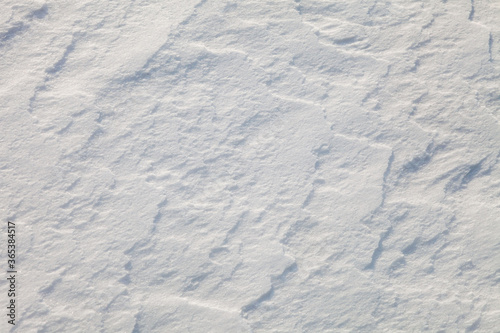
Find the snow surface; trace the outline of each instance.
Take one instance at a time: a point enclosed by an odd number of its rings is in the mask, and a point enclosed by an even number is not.
[[[376,0],[330,1],[310,0],[18,1],[2,0],[0,14],[0,170],[2,229],[1,261],[6,263],[6,220],[16,222],[18,239],[18,314],[15,328],[2,315],[1,332],[434,332],[500,332],[500,3],[496,0]],[[7,280],[2,277],[0,287],[5,307]]]

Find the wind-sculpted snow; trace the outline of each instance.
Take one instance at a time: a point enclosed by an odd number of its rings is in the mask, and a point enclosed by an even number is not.
[[[2,332],[366,332],[461,331],[493,332],[500,327],[500,246],[500,166],[500,66],[500,5],[494,1],[320,1],[306,0],[244,1],[86,1],[67,3],[59,1],[5,2],[0,18],[1,139],[0,152],[1,218],[18,224],[19,305],[15,327],[3,320]],[[1,290],[7,290],[7,280],[1,279]]]

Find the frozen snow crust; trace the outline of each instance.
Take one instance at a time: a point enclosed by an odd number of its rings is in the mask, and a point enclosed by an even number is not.
[[[267,1],[186,0],[154,1],[3,1],[0,16],[0,167],[2,238],[8,220],[16,222],[18,239],[18,316],[15,328],[2,315],[1,332],[347,332],[500,332],[500,125],[500,3],[494,0],[370,1],[271,0]],[[3,300],[8,281],[2,277],[0,284]],[[6,250],[1,250],[1,261],[6,263]]]

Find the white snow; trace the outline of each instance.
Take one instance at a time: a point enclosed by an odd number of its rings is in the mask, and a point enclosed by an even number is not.
[[[417,332],[500,332],[500,3],[495,0],[364,1],[274,0],[60,1],[4,1],[0,13],[0,202],[3,240],[0,249],[1,270],[7,271],[7,220],[17,223],[17,315],[14,327],[2,313],[1,332]],[[1,278],[0,298],[7,307],[8,280]]]

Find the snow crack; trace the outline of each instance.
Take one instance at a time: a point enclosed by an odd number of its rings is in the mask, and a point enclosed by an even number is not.
[[[16,22],[5,32],[4,33],[0,33],[0,46],[17,36],[21,34],[29,28],[30,27],[23,22]]]
[[[387,231],[381,234],[379,242],[377,248],[373,251],[371,262],[367,265],[366,265],[364,269],[367,270],[373,270],[375,267],[377,261],[380,257],[384,249],[383,244],[384,240],[386,240],[391,234],[393,230],[392,226],[390,227],[389,227]]]
[[[474,19],[475,11],[475,7],[474,0],[470,0],[471,2],[471,7],[468,20],[473,21]]]
[[[280,283],[284,283],[289,275],[297,271],[298,269],[297,263],[294,261],[292,264],[285,268],[281,274],[277,276],[271,277],[271,286],[268,291],[267,291],[255,300],[246,305],[242,307],[241,312],[241,316],[245,317],[247,313],[255,310],[264,302],[271,300],[275,292],[276,284]]]
[[[493,60],[492,55],[493,41],[493,37],[491,31],[489,34],[489,45],[488,49],[489,55],[489,61],[492,62]]]
[[[66,63],[70,54],[74,51],[76,44],[77,40],[74,36],[71,42],[66,48],[61,58],[50,68],[46,69],[46,73],[52,75],[56,74],[56,73],[61,71]]]
[[[75,49],[78,38],[74,35],[71,42],[66,48],[63,54],[59,60],[55,62],[53,66],[45,70],[46,75],[42,83],[34,88],[34,92],[32,96],[29,100],[29,107],[28,109],[29,113],[32,113],[35,106],[35,103],[38,97],[38,94],[42,91],[47,90],[47,85],[58,73],[62,71],[70,55]]]
[[[244,316],[246,313],[254,310],[260,306],[260,304],[271,299],[274,295],[274,288],[272,285],[271,287],[267,292],[263,294],[258,298],[250,303],[242,307],[241,312],[242,315]]]

